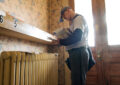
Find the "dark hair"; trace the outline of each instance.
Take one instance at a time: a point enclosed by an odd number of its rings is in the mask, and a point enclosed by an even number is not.
[[[61,9],[61,17],[63,15],[66,10],[70,9],[72,8],[67,6]]]
[[[66,10],[71,9],[73,9],[71,7],[67,6],[61,9],[61,11],[60,22],[61,22],[65,21],[63,19],[63,15]]]

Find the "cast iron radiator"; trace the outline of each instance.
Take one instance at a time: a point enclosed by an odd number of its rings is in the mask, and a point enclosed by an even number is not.
[[[3,52],[2,54],[1,52],[0,61],[0,85],[58,85],[58,56],[56,54],[52,53],[46,53],[36,54],[32,53],[18,52]]]

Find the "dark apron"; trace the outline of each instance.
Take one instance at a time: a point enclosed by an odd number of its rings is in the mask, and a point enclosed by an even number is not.
[[[89,53],[89,59],[88,64],[89,62],[88,67],[88,71],[95,65],[95,61],[90,48],[88,47],[87,49]],[[71,70],[70,61],[68,57],[65,61],[69,69]]]
[[[66,63],[71,71],[71,73],[72,85],[85,85],[86,79],[86,74],[88,71],[89,70],[92,68],[95,63],[95,62],[92,55],[90,48],[83,47],[77,48],[69,50],[68,49],[69,57],[66,61]]]

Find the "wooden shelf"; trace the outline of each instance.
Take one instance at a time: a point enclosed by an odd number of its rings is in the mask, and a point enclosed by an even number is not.
[[[5,35],[14,37],[27,40],[37,42],[39,42],[43,44],[51,44],[51,40],[48,38],[55,39],[54,36],[53,36],[50,34],[42,30],[40,30],[40,29],[25,23],[21,20],[7,13],[6,12],[3,18],[3,22],[1,23],[0,24],[0,35]]]

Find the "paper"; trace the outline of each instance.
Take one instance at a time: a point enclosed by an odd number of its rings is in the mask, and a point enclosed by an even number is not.
[[[56,30],[53,32],[53,35],[60,39],[62,39],[66,38],[70,35],[70,31],[69,33],[68,29],[64,28],[60,28]]]

